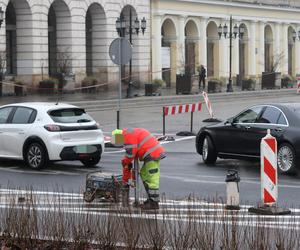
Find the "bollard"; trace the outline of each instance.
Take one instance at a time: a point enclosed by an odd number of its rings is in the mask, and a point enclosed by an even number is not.
[[[299,94],[300,92],[300,78],[298,75],[297,77],[297,94]]]
[[[238,210],[240,209],[239,202],[240,198],[239,193],[239,186],[240,178],[238,174],[238,171],[236,170],[230,169],[232,170],[228,170],[225,182],[226,182],[227,200],[226,206],[225,208],[229,210]]]
[[[277,166],[277,143],[276,138],[272,136],[268,128],[267,134],[261,141],[261,186],[261,202],[262,204],[257,207],[252,207],[247,210],[253,213],[265,215],[286,215],[292,212],[288,209],[284,209],[277,207],[278,188],[277,183],[278,185]]]

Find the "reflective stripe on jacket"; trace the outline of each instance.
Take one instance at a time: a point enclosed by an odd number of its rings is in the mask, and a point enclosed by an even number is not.
[[[153,136],[152,136],[150,132],[145,129],[141,128],[137,128],[133,129],[123,129],[124,143],[125,150],[126,152],[125,156],[122,161],[123,165],[127,165],[133,161],[135,157],[138,157],[140,161],[159,160],[164,158],[164,154],[165,150],[160,144],[158,140]]]

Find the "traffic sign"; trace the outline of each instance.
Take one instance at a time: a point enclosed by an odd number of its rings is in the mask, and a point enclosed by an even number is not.
[[[122,65],[126,64],[131,60],[132,56],[132,46],[128,40],[129,39],[123,38],[118,38],[114,39],[110,46],[109,50],[109,54],[111,59],[114,63],[118,65]]]

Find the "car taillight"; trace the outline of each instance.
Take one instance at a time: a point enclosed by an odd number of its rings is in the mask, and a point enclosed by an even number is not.
[[[48,124],[50,125],[46,125],[43,127],[47,130],[51,132],[57,132],[61,130],[60,127],[60,126],[52,124]]]

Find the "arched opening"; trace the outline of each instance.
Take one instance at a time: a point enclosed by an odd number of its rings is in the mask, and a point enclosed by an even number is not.
[[[50,7],[48,15],[48,45],[49,75],[52,76],[56,75],[58,73],[70,73],[72,67],[71,48],[71,35],[72,37],[71,28],[71,16],[70,11],[68,7],[63,0],[55,0]]]
[[[176,63],[177,65],[176,58],[177,53],[176,38],[176,30],[174,22],[170,19],[165,19],[161,27],[162,47],[162,77],[168,87],[170,87],[172,83],[175,83],[176,77]]]
[[[295,75],[295,48],[294,43],[295,43],[293,39],[293,34],[295,31],[293,27],[289,27],[288,30],[288,38],[287,36],[288,42],[288,56],[287,60],[288,66],[288,74],[292,76]]]
[[[196,49],[196,43],[199,39],[199,35],[197,27],[195,22],[191,20],[189,21],[188,21],[185,27],[185,73],[191,74],[195,74],[196,70],[196,62],[199,56]]]
[[[245,24],[241,24],[239,27],[239,30],[243,30],[244,31],[242,39],[240,36],[239,41],[239,80],[243,80],[249,73],[248,69],[249,65],[248,63],[249,57],[249,48],[248,43],[249,45],[249,39],[248,30]]]
[[[106,41],[106,17],[103,9],[98,3],[94,3],[89,6],[86,16],[86,71],[87,75],[95,75],[99,76],[102,81],[107,81],[107,51],[106,46],[107,48]]]
[[[219,53],[219,40],[218,35],[217,26],[215,22],[211,21],[207,26],[207,76],[210,77],[214,77],[218,76],[219,72],[218,73],[219,65],[219,59],[218,61]]]
[[[6,28],[6,73],[10,75],[25,75],[32,74],[32,55],[27,52],[32,50],[32,16],[30,8],[26,0],[11,0],[8,4],[6,10],[5,16]]]
[[[273,33],[270,25],[267,25],[265,28],[265,38],[264,36],[265,42],[265,72],[270,72],[274,71],[273,64],[274,64],[273,59],[274,61],[273,48]]]
[[[122,10],[120,16],[120,18],[126,20],[126,25],[125,34],[122,35],[129,40],[133,47],[132,55],[132,59],[130,61],[127,65],[123,65],[122,70],[122,76],[123,82],[127,84],[132,81],[134,81],[134,78],[137,78],[138,68],[138,61],[139,63],[138,57],[139,53],[138,52],[138,36],[135,31],[134,26],[134,22],[138,16],[136,11],[135,8],[130,5],[126,5]]]

